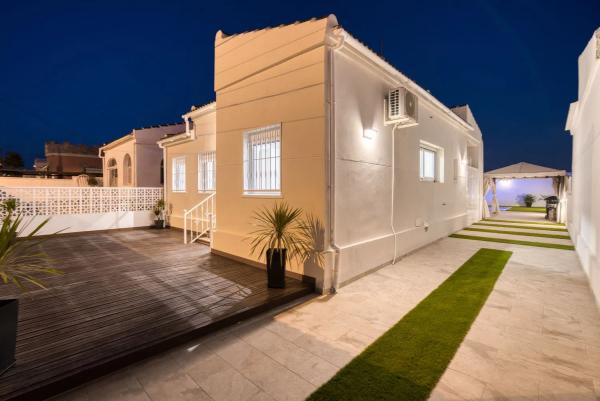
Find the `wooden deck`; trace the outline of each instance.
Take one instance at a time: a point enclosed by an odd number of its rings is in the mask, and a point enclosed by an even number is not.
[[[63,236],[47,240],[42,247],[55,259],[56,266],[64,270],[66,275],[48,279],[49,291],[34,291],[21,296],[17,346],[17,365],[0,377],[0,400],[39,400],[67,389],[98,376],[210,331],[310,293],[311,286],[289,278],[285,290],[267,289],[264,271],[210,253],[208,247],[198,244],[182,245],[181,232],[166,230],[130,230]],[[10,295],[8,288],[0,288],[0,297]]]

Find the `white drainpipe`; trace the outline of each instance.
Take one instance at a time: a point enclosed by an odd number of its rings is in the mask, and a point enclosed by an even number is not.
[[[334,51],[344,45],[344,35],[335,36],[336,43],[331,45],[327,44],[329,57],[328,74],[329,72],[329,106],[327,111],[328,119],[328,131],[329,140],[325,142],[328,149],[329,158],[328,173],[326,174],[327,184],[327,189],[326,193],[328,206],[327,209],[327,216],[329,224],[329,245],[334,253],[334,264],[332,274],[332,282],[330,292],[335,293],[339,285],[339,269],[340,249],[335,240],[335,156],[335,137],[336,133],[335,128],[335,93],[334,70]]]

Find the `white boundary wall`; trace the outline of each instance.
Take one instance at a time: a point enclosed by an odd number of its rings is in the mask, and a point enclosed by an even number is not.
[[[600,210],[598,206],[600,198],[600,174],[598,174],[598,164],[600,157],[600,29],[598,29],[579,58],[579,86],[578,101],[572,104],[570,110],[566,128],[570,131],[573,137],[572,186],[570,192],[568,224],[568,228],[574,243],[583,268],[587,275],[599,306],[600,306]]]
[[[39,235],[51,234],[60,231],[64,233],[150,226],[153,222],[154,216],[152,210],[157,201],[163,197],[163,188],[137,188],[133,187],[119,188],[91,187],[39,187],[35,188],[27,187],[16,188],[0,187],[0,202],[11,198],[17,200],[17,207],[16,214],[22,215],[26,224],[20,235],[26,235],[45,219],[50,218],[46,226],[40,231]]]

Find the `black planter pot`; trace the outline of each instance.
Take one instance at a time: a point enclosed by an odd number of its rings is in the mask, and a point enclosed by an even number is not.
[[[157,228],[162,228],[160,229],[164,228],[164,220],[155,220],[154,223],[155,224],[154,227]]]
[[[285,288],[285,269],[286,265],[287,249],[268,249],[266,253],[267,259],[267,265],[268,287],[271,288]]]
[[[7,299],[3,300],[0,300],[0,376],[15,363],[16,339],[17,332],[18,310],[18,299]]]

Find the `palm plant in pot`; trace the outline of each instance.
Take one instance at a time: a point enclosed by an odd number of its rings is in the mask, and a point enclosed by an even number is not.
[[[532,194],[526,194],[523,196],[523,200],[524,202],[526,207],[532,207],[533,203],[537,200],[536,196]]]
[[[33,238],[47,223],[49,219],[44,220],[27,235],[19,238],[23,229],[27,227],[21,215],[14,215],[16,205],[13,199],[4,202],[0,211],[2,218],[0,229],[0,283],[7,285],[14,285],[19,291],[26,291],[27,284],[33,285],[40,288],[45,288],[43,283],[37,276],[41,274],[50,275],[62,274],[59,270],[49,267],[50,260],[46,254],[39,250],[39,243],[43,240],[37,240]],[[16,340],[18,316],[18,298],[13,297],[0,299],[0,375],[15,363]]]
[[[277,203],[271,208],[264,207],[254,213],[254,223],[257,229],[250,234],[250,249],[252,254],[258,254],[259,258],[266,257],[268,284],[269,288],[285,288],[285,275],[286,265],[289,260],[295,259],[301,262],[314,255],[318,261],[321,257],[321,253],[315,250],[313,233],[315,224],[320,224],[314,217],[310,216],[306,219],[303,218],[303,211],[299,208],[292,208],[286,202]]]
[[[165,224],[164,225],[165,219],[165,203],[163,199],[159,199],[155,205],[153,209],[153,212],[155,216],[155,228],[164,228]]]

